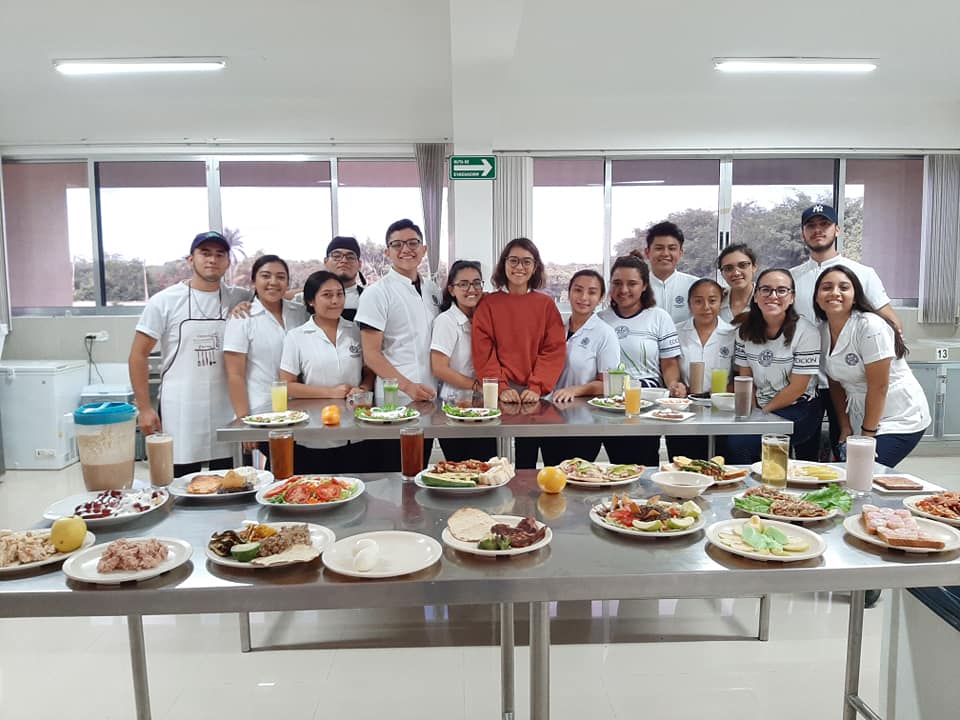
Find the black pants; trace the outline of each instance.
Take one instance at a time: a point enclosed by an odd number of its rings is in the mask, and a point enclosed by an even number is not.
[[[174,464],[174,477],[181,477],[188,474],[201,472],[203,463],[201,462],[194,463]],[[231,469],[235,466],[232,458],[218,458],[209,461],[209,470],[215,470]]]
[[[624,437],[603,438],[603,444],[606,449],[609,460],[614,464],[641,464],[648,467],[658,468],[659,464],[659,448],[660,436],[628,436]]]
[[[445,459],[451,461],[461,461],[473,459],[484,461],[498,455],[497,438],[440,438],[439,443]]]
[[[682,456],[692,459],[708,459],[708,438],[704,436],[667,436],[666,440],[668,456],[671,461],[676,456]],[[722,455],[718,442],[715,447],[715,454]]]

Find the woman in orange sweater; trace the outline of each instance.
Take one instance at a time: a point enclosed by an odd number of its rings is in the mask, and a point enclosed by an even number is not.
[[[479,304],[473,315],[472,348],[475,373],[478,378],[498,377],[500,387],[500,402],[505,403],[535,403],[554,389],[564,365],[566,354],[566,340],[563,322],[555,303],[548,295],[536,291],[545,285],[545,273],[538,249],[530,239],[518,238],[508,243],[501,254],[491,279],[498,292],[487,295]],[[539,446],[537,439],[518,439],[516,445],[516,463],[519,468],[535,468]]]

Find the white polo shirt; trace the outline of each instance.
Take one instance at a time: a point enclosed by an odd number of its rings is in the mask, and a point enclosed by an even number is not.
[[[431,387],[436,387],[436,381],[432,374],[430,359],[430,349],[432,338],[432,328],[440,303],[440,292],[436,285],[427,278],[421,278],[421,293],[418,293],[413,281],[391,268],[379,281],[366,288],[361,295],[355,322],[383,332],[382,351],[387,360],[401,373],[411,381]],[[376,397],[382,400],[383,380],[380,376],[376,380]],[[410,398],[402,392],[398,395],[402,403],[410,402]]]
[[[729,373],[732,369],[737,329],[721,318],[718,318],[718,324],[707,340],[706,344],[702,344],[692,318],[677,325],[677,331],[681,352],[680,360],[681,378],[685,384],[690,385],[690,374],[689,370],[691,362],[704,362],[704,382],[708,383],[714,369],[725,369]]]
[[[657,307],[666,311],[675,323],[681,322],[690,318],[691,314],[688,305],[688,295],[690,286],[700,278],[683,272],[676,271],[665,280],[661,281],[654,275],[650,273],[650,286],[654,294]]]
[[[811,259],[791,269],[795,285],[795,308],[798,314],[816,325],[818,321],[814,313],[814,290],[817,279],[824,270],[836,265],[844,265],[855,274],[863,287],[866,300],[878,310],[891,302],[886,293],[882,282],[874,269],[841,255],[837,255],[818,264]]]
[[[679,341],[673,319],[660,307],[650,307],[630,318],[623,318],[616,314],[613,308],[606,308],[598,316],[613,328],[620,344],[621,361],[629,374],[636,379],[653,378],[662,381],[660,359],[680,356]]]
[[[317,326],[312,317],[303,324],[288,331],[283,341],[280,369],[294,375],[302,375],[304,384],[320,386],[335,386],[341,384],[356,386],[361,382],[363,364],[359,331],[355,324],[340,317],[338,323],[335,344],[331,342],[324,331]],[[319,441],[305,442],[297,440],[298,444],[312,448],[329,448],[347,445],[346,441]]]
[[[863,421],[867,388],[865,365],[885,359],[891,359],[888,388],[877,434],[914,433],[925,429],[931,424],[931,416],[923,389],[913,375],[906,361],[895,357],[894,331],[879,315],[854,310],[842,329],[832,350],[827,351],[831,343],[829,325],[824,322],[820,328],[825,357],[823,365],[827,375],[842,386],[847,396],[847,411],[854,433],[859,434]]]
[[[820,336],[817,328],[801,317],[797,322],[792,341],[788,343],[782,334],[761,344],[743,340],[737,335],[735,349],[735,365],[739,367],[749,367],[752,372],[757,398],[761,408],[789,384],[792,373],[811,376],[804,393],[805,398],[811,399],[816,395],[820,357]]]
[[[271,383],[278,378],[284,339],[288,331],[301,324],[306,316],[305,306],[284,300],[282,304],[283,325],[263,306],[258,298],[253,299],[248,317],[227,319],[224,338],[224,351],[247,355],[246,375],[248,400],[251,412],[271,404]]]
[[[597,315],[591,315],[583,325],[567,339],[565,363],[555,389],[582,385],[595,381],[600,373],[606,370],[616,368],[620,362],[620,346],[615,330]],[[569,334],[570,321],[564,325]]]
[[[433,324],[432,339],[430,349],[441,353],[449,358],[450,368],[455,371],[469,377],[474,377],[474,372],[471,345],[471,321],[454,302],[448,309],[437,316]],[[443,382],[441,397],[445,397],[450,392],[459,390]]]

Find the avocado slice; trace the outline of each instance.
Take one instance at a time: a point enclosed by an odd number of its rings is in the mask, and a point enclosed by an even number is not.
[[[662,530],[662,523],[659,519],[647,522],[645,522],[634,520],[632,524],[634,529],[646,532],[656,532]]]
[[[478,476],[465,474],[461,477],[451,474],[447,475],[435,474],[425,472],[420,475],[422,483],[430,487],[476,487]]]
[[[688,529],[696,522],[696,518],[692,516],[688,516],[684,517],[672,517],[667,520],[667,527],[671,529],[678,530]]]

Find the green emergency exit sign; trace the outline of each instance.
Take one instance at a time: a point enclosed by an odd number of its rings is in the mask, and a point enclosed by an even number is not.
[[[491,180],[496,178],[496,156],[459,156],[453,155],[450,159],[450,167],[449,176],[451,180],[474,179],[482,179]]]

